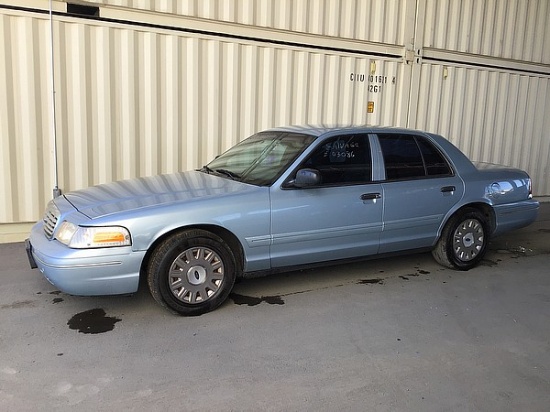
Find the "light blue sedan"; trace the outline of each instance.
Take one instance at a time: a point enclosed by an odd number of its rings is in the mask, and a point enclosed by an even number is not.
[[[236,278],[327,262],[331,263],[414,250],[430,250],[437,261],[447,267],[465,271],[473,267],[484,257],[490,237],[528,225],[536,219],[539,203],[532,198],[530,177],[524,171],[473,162],[442,136],[407,129],[368,127],[285,127],[260,132],[238,144],[199,170],[109,183],[65,194],[50,201],[43,220],[34,226],[26,245],[32,267],[37,267],[51,283],[64,292],[76,295],[126,294],[137,292],[140,276],[145,277],[154,299],[174,312],[185,315],[198,315],[215,309],[228,297]]]

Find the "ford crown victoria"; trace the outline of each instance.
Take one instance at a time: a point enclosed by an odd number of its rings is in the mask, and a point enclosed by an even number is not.
[[[531,180],[526,172],[512,168],[472,162],[449,141],[438,135],[406,129],[370,127],[285,127],[259,132],[238,144],[198,170],[108,183],[64,194],[49,202],[43,219],[34,226],[26,245],[31,266],[37,267],[51,283],[64,292],[76,295],[130,294],[137,291],[140,277],[145,277],[154,300],[182,315],[198,315],[215,309],[228,297],[236,278],[327,262],[337,262],[414,250],[430,250],[439,264],[459,270],[469,270],[481,261],[491,237],[528,225],[536,219],[539,203],[532,198]]]

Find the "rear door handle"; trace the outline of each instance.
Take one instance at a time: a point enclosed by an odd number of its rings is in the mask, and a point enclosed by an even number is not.
[[[441,191],[442,193],[453,192],[457,189],[456,188],[455,186],[445,186],[441,188]]]
[[[361,200],[373,200],[382,198],[380,193],[366,193],[361,195]]]

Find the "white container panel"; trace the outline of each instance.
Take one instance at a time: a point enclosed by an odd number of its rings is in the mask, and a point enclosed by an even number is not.
[[[528,171],[533,179],[535,195],[548,195],[550,191],[549,167],[550,161],[548,131],[550,127],[550,78],[542,76],[532,76],[464,67],[444,66],[437,64],[422,64],[416,115],[409,126],[441,134],[446,137],[462,150],[473,160],[509,165]]]
[[[43,208],[43,198],[52,192],[42,183],[46,180],[53,181],[53,168],[51,162],[52,147],[50,137],[50,121],[49,104],[40,104],[50,98],[48,83],[50,72],[47,37],[48,25],[42,21],[16,16],[0,15],[0,32],[2,39],[0,43],[0,126],[1,161],[0,166],[0,223],[24,222],[34,220]]]
[[[184,0],[87,0],[87,3],[94,3],[104,7],[112,6],[198,18],[239,24],[256,27],[290,31],[308,34],[401,45],[411,40],[404,38],[405,11],[414,0],[398,0],[389,2],[376,0],[311,0],[307,1],[285,0]]]
[[[451,139],[473,159],[508,164],[528,170],[533,178],[535,195],[550,195],[549,165],[550,95],[549,76],[437,63],[406,64],[401,60],[306,47],[317,38],[304,36],[304,46],[275,45],[265,42],[203,35],[56,15],[54,23],[55,68],[59,185],[63,192],[114,180],[198,168],[220,153],[255,131],[278,125],[314,123],[334,123],[409,126],[441,133]],[[1,174],[0,224],[39,220],[54,186],[53,141],[51,122],[51,69],[49,59],[49,22],[46,14],[4,9],[0,17],[0,91],[0,114]],[[169,18],[170,25],[188,16],[254,26],[254,33],[273,28],[323,36],[323,46],[338,45],[346,38],[400,44],[405,36],[404,22],[415,7],[410,0],[392,3],[370,1],[320,2],[240,0],[182,1],[105,0],[96,2],[109,9],[133,7],[143,11],[143,19]],[[506,2],[516,11],[512,13],[495,1],[448,1],[418,3],[427,9],[424,39],[434,48],[449,47],[449,52],[481,53],[497,59],[531,59],[542,64],[548,61],[549,6],[543,2]],[[507,27],[512,23],[524,28],[521,34],[511,35]],[[27,0],[27,5],[47,6],[46,1]],[[55,10],[63,10],[64,2],[54,2]],[[484,21],[493,21],[489,34]],[[452,19],[462,13],[459,24]]]
[[[424,1],[425,7],[419,10],[424,13],[424,26],[422,30],[422,46],[426,48],[444,50],[505,59],[550,64],[550,18],[550,3],[546,0],[466,0],[442,0],[438,1]]]
[[[192,169],[201,166],[242,139],[261,129],[287,124],[326,123],[406,125],[394,116],[396,111],[405,112],[399,90],[405,83],[402,62],[341,53],[226,39],[164,30],[160,31],[95,21],[84,22],[71,17],[59,17],[54,20],[54,35],[59,187],[65,192],[96,184],[134,177]],[[7,151],[2,152],[2,190],[9,195],[2,199],[1,222],[31,221],[39,219],[54,186],[53,141],[50,119],[49,22],[44,15],[20,16],[1,15],[0,30],[11,41],[0,48],[4,60],[11,64],[1,65],[0,82],[6,92],[0,99],[2,142]],[[396,80],[383,85],[368,79],[370,72]],[[374,113],[367,114],[368,101],[374,102]],[[27,44],[33,46],[16,48],[12,44]]]

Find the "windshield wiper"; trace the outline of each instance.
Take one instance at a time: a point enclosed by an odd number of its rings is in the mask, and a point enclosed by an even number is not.
[[[214,172],[212,169],[211,169],[206,165],[205,165],[200,169],[198,170],[204,172],[206,172],[204,173],[210,174]]]
[[[225,175],[233,180],[238,180],[242,177],[240,175],[236,173],[226,169],[215,169],[213,171],[219,174]]]

